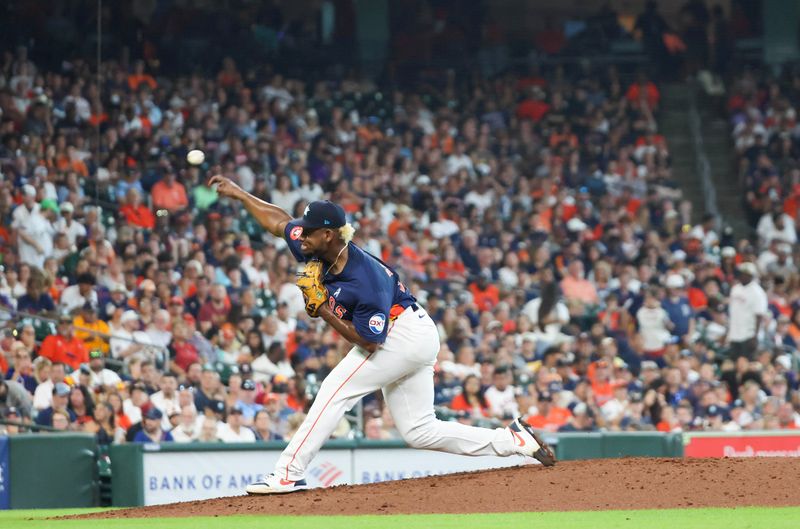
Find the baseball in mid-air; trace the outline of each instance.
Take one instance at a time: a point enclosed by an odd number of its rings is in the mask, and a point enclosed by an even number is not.
[[[194,149],[187,153],[187,160],[189,164],[194,165],[198,165],[202,164],[205,158],[204,152],[198,149]]]

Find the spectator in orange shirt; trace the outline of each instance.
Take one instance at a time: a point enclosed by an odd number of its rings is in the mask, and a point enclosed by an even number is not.
[[[156,89],[157,84],[154,78],[149,74],[145,73],[144,68],[145,67],[144,62],[140,60],[135,63],[134,69],[134,73],[128,76],[128,82],[129,88],[133,91],[137,91],[141,84],[146,84],[152,89]]]
[[[489,417],[490,413],[489,404],[485,396],[485,391],[481,386],[480,380],[474,375],[468,375],[464,380],[462,384],[462,390],[460,394],[453,398],[449,406],[452,410],[459,411],[469,412],[472,417]]]
[[[141,196],[136,188],[130,187],[126,195],[126,204],[120,208],[120,213],[124,216],[128,223],[139,228],[152,229],[155,227],[155,217],[150,209],[142,203]]]
[[[626,93],[626,98],[634,107],[638,107],[643,98],[651,111],[657,110],[660,99],[660,93],[655,84],[643,77],[630,86]]]
[[[548,392],[540,392],[537,405],[537,414],[528,417],[527,421],[533,428],[545,430],[551,432],[555,432],[567,423],[572,416],[572,414],[568,409],[559,407],[553,404],[553,396]]]
[[[519,104],[516,110],[517,117],[521,119],[531,119],[534,123],[538,123],[550,110],[550,106],[545,100],[545,93],[540,87],[536,86],[532,88],[532,97],[525,100]]]
[[[47,336],[43,342],[38,355],[48,358],[51,362],[56,363],[60,362],[69,366],[74,370],[78,369],[82,363],[88,363],[89,359],[88,353],[82,341],[75,336],[73,327],[72,318],[68,315],[63,315],[59,318],[57,329],[58,334]]]
[[[180,211],[188,206],[188,200],[184,186],[176,180],[176,176],[173,170],[167,170],[165,176],[152,187],[151,192],[153,199],[153,206],[157,209],[165,209],[170,212]]]
[[[491,311],[499,302],[499,290],[497,286],[488,282],[491,278],[491,273],[487,271],[482,271],[475,282],[470,283],[469,289],[473,296],[474,303],[480,311]]]
[[[387,234],[392,238],[396,236],[398,231],[403,230],[407,231],[411,229],[411,208],[405,204],[401,204],[396,208],[395,217],[389,224],[387,230]]]
[[[591,385],[595,400],[595,404],[600,407],[613,398],[614,384],[611,377],[611,368],[608,362],[604,360],[596,362],[594,373],[591,379]]]
[[[790,429],[794,430],[798,429],[795,419],[793,405],[789,402],[783,402],[778,409],[777,418],[780,428],[781,429]]]
[[[366,121],[366,125],[359,127],[357,133],[359,137],[363,138],[366,143],[369,144],[382,141],[384,136],[383,134],[378,126],[380,122],[379,118],[375,116],[369,116]]]
[[[466,269],[453,246],[446,246],[442,259],[438,262],[437,269],[437,278],[443,280],[463,283],[465,279]]]

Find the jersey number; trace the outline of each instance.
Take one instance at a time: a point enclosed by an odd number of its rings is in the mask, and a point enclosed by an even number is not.
[[[342,319],[347,311],[342,305],[337,305],[334,297],[330,295],[328,302],[330,308],[339,319]]]

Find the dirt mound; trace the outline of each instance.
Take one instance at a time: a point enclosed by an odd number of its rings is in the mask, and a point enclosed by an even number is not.
[[[628,458],[562,462],[552,468],[530,466],[363,485],[316,489],[279,496],[235,497],[121,510],[81,517],[90,518],[174,517],[247,514],[260,515],[332,515],[429,513],[470,513],[700,507],[779,506],[800,506],[800,458],[730,459],[662,459]]]

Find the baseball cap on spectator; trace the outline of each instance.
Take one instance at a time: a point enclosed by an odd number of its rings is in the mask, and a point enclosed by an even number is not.
[[[54,385],[53,390],[53,395],[63,397],[69,395],[71,390],[69,386],[63,382],[59,382]]]
[[[749,275],[753,277],[758,277],[758,272],[757,268],[755,264],[751,262],[742,262],[737,268],[739,272],[745,274]]]
[[[720,254],[722,258],[732,258],[736,256],[736,249],[730,246],[727,246],[722,248]]]
[[[151,406],[144,415],[145,418],[153,420],[161,420],[163,417],[163,413],[155,406]]]
[[[419,186],[428,185],[430,185],[431,181],[430,177],[424,174],[419,176],[416,180],[416,184]]]
[[[791,370],[791,356],[787,354],[778,356],[775,360],[775,364],[776,363],[781,366],[785,370]]]
[[[583,402],[578,401],[570,404],[568,407],[575,416],[582,415],[587,415],[591,418],[593,415],[590,408]]]
[[[59,324],[63,324],[67,323],[71,324],[73,321],[72,317],[68,314],[64,313],[61,313],[58,318],[58,322]]]
[[[665,285],[668,288],[675,289],[679,289],[684,288],[685,284],[684,278],[679,274],[671,274],[666,278]]]
[[[250,379],[244,379],[241,383],[241,389],[249,391],[253,391],[256,390],[256,385],[254,381]]]
[[[589,226],[580,219],[576,217],[571,218],[566,224],[567,229],[571,232],[579,232],[585,230]]]
[[[239,406],[235,406],[231,408],[229,412],[229,415],[241,415],[243,414],[243,410]]]
[[[72,203],[67,201],[68,202],[63,202],[60,206],[60,210],[62,214],[65,213],[73,213],[74,211],[74,207]]]
[[[194,259],[192,259],[187,262],[184,267],[184,270],[190,269],[190,268],[195,270],[199,275],[203,272],[203,268],[200,262]]]
[[[127,310],[121,315],[120,321],[122,324],[130,322],[138,322],[139,318],[138,314],[132,310]]]
[[[327,200],[312,201],[306,208],[302,217],[293,221],[298,225],[304,228],[314,229],[319,228],[328,228],[335,229],[344,226],[346,223],[345,213],[341,206]]]
[[[641,369],[642,371],[647,370],[658,370],[658,366],[657,363],[651,360],[646,360],[641,362]]]
[[[218,414],[225,414],[225,404],[223,401],[214,399],[215,400],[209,400],[206,405],[204,409],[209,409]]]
[[[102,351],[98,349],[92,349],[89,353],[89,357],[90,359],[103,358],[104,356]]]
[[[97,303],[92,300],[88,300],[83,304],[82,309],[83,311],[92,312],[96,312],[98,309]]]
[[[711,405],[706,408],[705,413],[706,416],[709,417],[722,416],[723,414],[723,410],[719,406],[713,405]]]
[[[170,299],[170,305],[179,305],[183,306],[185,303],[183,299],[179,296],[172,296]]]
[[[53,199],[48,198],[40,201],[40,206],[41,210],[48,210],[56,212],[59,212],[59,208],[57,202]]]
[[[156,286],[154,282],[150,279],[146,279],[141,282],[140,287],[141,291],[154,291],[156,290]]]
[[[277,401],[281,398],[280,397],[278,393],[270,392],[271,393],[267,393],[264,397],[264,403],[266,403],[272,401]]]
[[[629,365],[620,357],[618,356],[613,359],[612,363],[614,368],[620,370],[629,370]]]
[[[77,281],[78,284],[85,284],[94,285],[96,281],[94,275],[88,272],[84,273],[78,274]]]
[[[539,397],[538,399],[539,401],[552,402],[553,398],[551,393],[548,391],[544,391],[539,393]]]
[[[221,331],[223,338],[230,340],[235,337],[235,328],[231,323],[227,322],[221,326]]]
[[[681,262],[686,260],[687,256],[686,252],[682,250],[679,249],[674,251],[671,255],[672,262]]]
[[[23,187],[23,192],[24,196],[31,197],[35,197],[36,195],[36,191],[35,187],[29,184],[25,184]]]

